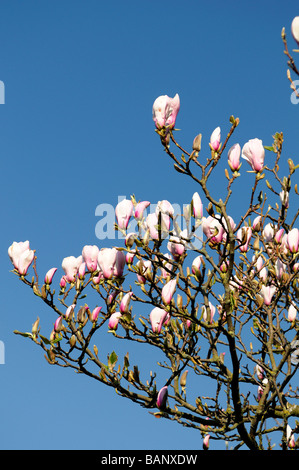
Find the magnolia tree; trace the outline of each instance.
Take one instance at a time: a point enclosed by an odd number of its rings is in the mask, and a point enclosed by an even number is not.
[[[85,245],[79,257],[70,256],[63,258],[61,274],[54,266],[41,279],[38,275],[37,258],[28,241],[11,243],[8,252],[14,267],[13,271],[53,312],[53,327],[51,331],[42,331],[38,317],[30,332],[14,332],[29,338],[42,349],[49,364],[71,368],[113,388],[119,394],[148,409],[154,416],[166,418],[201,432],[203,449],[208,449],[214,440],[221,440],[235,449],[243,447],[253,450],[272,449],[274,440],[283,449],[299,447],[299,423],[295,422],[299,415],[298,392],[296,379],[299,366],[299,324],[297,319],[299,291],[298,271],[299,231],[295,224],[298,218],[297,185],[292,188],[292,178],[299,166],[288,160],[288,174],[280,175],[279,162],[282,154],[283,136],[276,132],[272,147],[265,147],[259,137],[242,144],[229,145],[230,140],[240,120],[231,116],[229,133],[222,139],[220,126],[212,133],[208,149],[201,149],[201,135],[196,136],[190,151],[183,148],[176,140],[175,124],[181,100],[160,95],[153,104],[153,120],[164,151],[173,160],[175,169],[198,184],[198,190],[183,211],[184,230],[168,200],[159,201],[155,210],[147,214],[151,201],[123,200],[115,207],[116,228],[124,237],[124,245],[110,248]],[[248,206],[238,221],[228,211],[236,180],[242,177],[240,156],[244,159],[253,181]],[[144,378],[142,368],[131,362],[130,347],[135,344],[149,346],[164,357],[155,370]],[[116,341],[126,342],[129,352],[121,356],[116,352],[104,352],[96,345],[99,331],[112,333]],[[213,195],[213,178],[218,165],[223,165],[223,178],[227,178],[227,186],[221,200]],[[293,59],[288,50],[284,29],[282,36],[290,70],[299,75]],[[299,45],[299,16],[292,23],[292,32]],[[274,202],[269,205],[266,188]],[[289,70],[288,78],[296,89]],[[129,230],[133,221],[135,230]],[[295,208],[292,215],[292,200]]]

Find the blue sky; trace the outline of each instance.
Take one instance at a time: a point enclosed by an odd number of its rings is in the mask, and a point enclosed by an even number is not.
[[[95,237],[96,207],[102,203],[116,204],[120,194],[154,202],[163,199],[180,204],[189,203],[197,187],[176,172],[162,149],[152,121],[152,103],[158,95],[180,93],[181,107],[177,121],[179,139],[183,146],[190,148],[194,137],[201,131],[206,147],[214,127],[220,126],[224,135],[229,129],[230,114],[240,118],[240,124],[231,142],[243,144],[250,138],[258,137],[271,146],[273,133],[284,131],[284,166],[288,158],[296,160],[299,141],[298,124],[299,107],[291,103],[286,63],[280,33],[285,25],[291,50],[295,45],[290,34],[291,20],[299,14],[297,1],[174,1],[167,3],[156,1],[46,0],[32,1],[2,0],[0,7],[0,79],[5,83],[5,104],[0,106],[1,209],[2,229],[0,234],[1,292],[0,339],[5,343],[5,364],[1,366],[0,449],[201,449],[201,435],[167,420],[156,420],[143,409],[118,396],[111,390],[73,372],[49,366],[33,343],[13,334],[13,330],[28,331],[38,315],[45,323],[54,320],[49,311],[11,274],[7,248],[14,241],[28,240],[37,253],[41,275],[54,266],[60,267],[64,256],[81,254],[82,247],[87,244],[106,245]],[[232,208],[236,218],[242,214],[242,204],[246,204],[252,179],[244,161],[242,181],[236,185],[236,198]],[[220,192],[224,177],[220,173],[214,183]],[[143,352],[138,353],[139,362],[148,364]]]

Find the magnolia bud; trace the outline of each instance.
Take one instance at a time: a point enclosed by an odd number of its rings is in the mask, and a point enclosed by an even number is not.
[[[199,152],[201,150],[201,146],[202,134],[198,134],[195,138],[193,142],[193,146],[192,147],[194,151]]]
[[[39,321],[39,316],[36,321],[34,323],[32,327],[32,331],[31,331],[33,336],[36,336],[38,331]]]
[[[74,347],[76,343],[76,336],[73,334],[70,339],[69,342],[71,347]]]

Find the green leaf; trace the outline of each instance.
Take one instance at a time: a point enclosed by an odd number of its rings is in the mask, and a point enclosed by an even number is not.
[[[274,151],[274,150],[273,146],[264,146],[265,149],[269,151]]]
[[[117,354],[113,351],[110,355],[108,359],[108,366],[110,371],[112,371],[114,367],[117,362],[118,358]]]
[[[45,344],[50,345],[51,343],[52,342],[45,337],[41,335],[39,335],[42,340]]]
[[[124,365],[125,369],[128,369],[129,365],[129,354],[127,351],[127,353],[124,357]]]

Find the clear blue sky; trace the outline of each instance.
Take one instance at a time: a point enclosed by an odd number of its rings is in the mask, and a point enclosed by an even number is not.
[[[161,147],[152,122],[152,103],[158,95],[180,93],[181,107],[177,121],[181,143],[190,149],[194,136],[201,132],[206,146],[213,129],[220,125],[224,136],[228,130],[230,114],[240,117],[240,125],[232,142],[243,145],[249,138],[260,137],[266,145],[271,145],[275,131],[285,132],[284,157],[296,159],[299,145],[298,120],[299,107],[290,103],[290,90],[286,75],[286,63],[280,33],[285,25],[291,48],[295,47],[290,35],[290,23],[299,13],[298,1],[207,1],[196,0],[164,2],[158,1],[45,0],[33,1],[2,0],[0,7],[0,79],[5,83],[5,105],[0,105],[1,211],[2,229],[0,233],[1,292],[0,339],[5,343],[5,364],[0,366],[1,381],[0,402],[0,449],[201,449],[201,434],[168,421],[155,419],[145,410],[116,395],[112,390],[70,371],[48,365],[41,352],[33,343],[13,334],[13,330],[28,331],[38,315],[45,325],[54,321],[52,314],[10,271],[11,267],[6,250],[13,241],[30,240],[31,247],[37,250],[39,271],[43,274],[54,265],[60,268],[64,256],[79,255],[85,244],[105,245],[95,237],[95,208],[102,203],[116,204],[118,196],[135,194],[137,199],[155,202],[162,199],[179,204],[188,203],[197,187],[174,171]],[[253,183],[244,162],[242,167],[244,178],[236,189],[235,218],[242,213],[241,203],[249,200],[244,190]],[[141,365],[145,359],[141,351],[138,355]],[[221,187],[221,179],[214,184]]]

